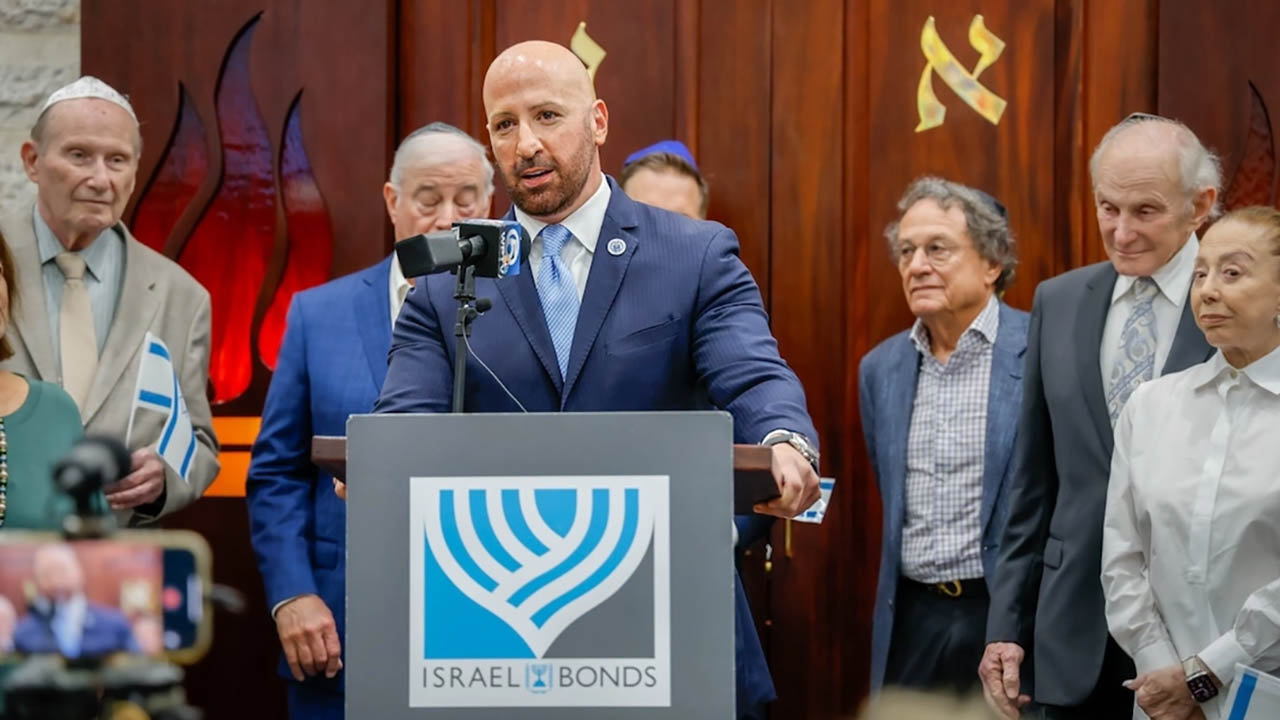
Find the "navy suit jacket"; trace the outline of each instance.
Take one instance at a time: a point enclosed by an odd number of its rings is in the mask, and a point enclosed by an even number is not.
[[[390,341],[389,281],[390,256],[374,266],[294,295],[288,314],[286,330],[264,406],[260,431],[254,445],[246,486],[252,541],[264,582],[268,607],[300,594],[319,594],[333,614],[340,638],[345,638],[345,504],[333,493],[330,475],[310,463],[312,435],[344,435],[348,416],[371,411],[386,373],[386,359]],[[313,677],[305,682],[340,691],[345,683],[342,671],[335,678]],[[282,656],[279,673],[287,679],[293,679]]]
[[[80,657],[95,657],[117,652],[137,652],[138,648],[129,622],[119,610],[87,602],[82,631]],[[35,654],[52,653],[56,654],[60,652],[56,638],[49,620],[33,612],[23,616],[16,627],[13,640],[15,650],[22,653]]]
[[[800,382],[779,355],[757,285],[739,257],[736,235],[719,223],[694,220],[630,200],[609,177],[612,192],[580,308],[566,377],[563,381],[529,266],[519,274],[499,280],[477,279],[477,296],[494,299],[493,307],[475,322],[470,344],[529,412],[694,410],[707,400],[733,415],[735,442],[758,443],[773,429],[790,429],[817,441]],[[410,295],[395,327],[387,377],[375,411],[399,413],[446,412],[451,411],[452,362],[457,350],[452,330],[457,304],[453,297],[455,278],[447,274],[424,277]],[[773,697],[773,689],[755,633],[744,635],[745,596],[738,592],[739,711]],[[489,374],[469,356],[465,395],[466,410],[473,412],[510,412],[519,410]],[[605,249],[613,238],[625,242],[625,251],[615,256]]]
[[[894,618],[894,600],[900,576],[908,436],[915,397],[920,357],[908,330],[884,341],[862,359],[859,370],[860,413],[867,450],[881,495],[883,511],[882,553],[873,624],[871,687],[874,693],[883,685]],[[1022,394],[1024,358],[1027,346],[1028,314],[1001,303],[989,383],[980,521],[982,530],[982,562],[988,587],[993,582],[998,546],[1006,524],[1013,449]]]

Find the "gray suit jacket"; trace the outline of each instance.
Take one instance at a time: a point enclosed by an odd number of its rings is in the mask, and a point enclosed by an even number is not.
[[[139,243],[120,222],[115,228],[125,239],[125,267],[119,299],[82,416],[87,434],[111,435],[123,441],[128,424],[145,333],[149,331],[160,338],[170,350],[198,441],[187,482],[166,466],[166,497],[160,516],[181,508],[199,497],[218,473],[218,444],[213,432],[206,389],[208,377],[211,303],[209,293],[177,264]],[[20,299],[7,335],[16,352],[0,368],[60,385],[60,369],[55,366],[41,269],[33,223],[33,206],[29,204],[13,215],[0,219],[0,229],[14,254]],[[129,450],[157,445],[163,427],[159,413],[142,413],[136,418]],[[119,514],[121,523],[137,524],[154,518],[135,511]]]
[[[1105,404],[1099,357],[1103,329],[1117,275],[1109,261],[1074,270],[1041,283],[1036,290],[1030,323],[1020,428],[1014,454],[1015,470],[1009,499],[1009,516],[1001,548],[987,626],[987,642],[1018,642],[1033,660],[1034,700],[1044,704],[1070,706],[1084,702],[1097,683],[1108,636],[1100,576],[1101,536],[1113,441],[1112,430]],[[1187,301],[1162,374],[1175,372],[1205,361],[1213,352],[1196,325]]]

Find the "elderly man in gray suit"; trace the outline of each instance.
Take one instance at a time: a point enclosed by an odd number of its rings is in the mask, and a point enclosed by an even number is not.
[[[119,220],[135,185],[141,146],[138,119],[125,97],[97,78],[84,77],[54,92],[45,103],[21,154],[27,176],[38,185],[37,202],[0,221],[15,258],[21,301],[9,334],[16,353],[2,366],[25,376],[61,384],[77,403],[88,433],[128,438],[132,457],[131,473],[105,489],[106,500],[122,521],[137,525],[184,506],[200,496],[218,473],[217,448],[206,394],[210,330],[210,298],[206,290],[179,266],[136,241]],[[156,453],[165,429],[165,413],[141,411],[130,426],[144,341],[149,332],[166,346],[189,413],[195,443],[191,444],[185,477]]]
[[[1046,718],[1119,718],[1131,715],[1134,695],[1121,684],[1135,676],[1133,663],[1108,635],[1100,576],[1102,528],[1116,416],[1140,382],[1203,362],[1212,351],[1195,324],[1188,298],[1198,241],[1195,233],[1215,208],[1221,179],[1217,160],[1184,124],[1156,116],[1135,113],[1110,130],[1095,149],[1090,165],[1098,222],[1109,259],[1045,281],[1037,288],[1031,316],[1022,411],[1007,529],[1003,539],[987,627],[988,644],[978,669],[989,704],[1004,716],[1012,719],[1034,698]],[[1022,670],[1028,659],[1034,678]]]
[[[884,341],[861,360],[859,372],[859,395],[863,432],[883,504],[883,543],[873,627],[871,681],[873,693],[887,685],[966,692],[976,689],[978,679],[971,670],[983,653],[990,580],[993,576],[997,545],[1004,528],[1011,451],[1016,437],[1028,319],[1026,313],[1007,307],[998,298],[1013,279],[1017,252],[1004,207],[988,194],[941,178],[927,177],[913,181],[897,205],[902,215],[885,232],[902,279],[904,295],[916,321],[911,328]]]

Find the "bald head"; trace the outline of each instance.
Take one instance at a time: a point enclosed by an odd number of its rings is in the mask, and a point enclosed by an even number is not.
[[[596,97],[590,76],[580,60],[567,48],[550,42],[533,41],[517,44],[499,54],[486,73],[483,96],[494,159],[513,202],[519,210],[547,223],[558,223],[583,205],[599,187],[602,180],[598,148],[604,144],[608,129],[608,112],[604,102]]]
[[[586,106],[596,99],[592,81],[582,61],[567,48],[556,43],[535,40],[519,43],[505,50],[496,57],[486,74],[483,90],[483,98],[487,115],[493,112],[492,102],[496,93],[512,84],[545,86],[558,89],[565,99],[571,99]]]

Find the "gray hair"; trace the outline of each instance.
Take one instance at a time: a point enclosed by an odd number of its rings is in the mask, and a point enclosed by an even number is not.
[[[1089,164],[1089,172],[1096,189],[1096,179],[1103,154],[1107,147],[1119,136],[1130,129],[1148,123],[1164,123],[1172,128],[1177,147],[1180,185],[1191,207],[1196,193],[1211,188],[1216,191],[1217,197],[1209,215],[1212,220],[1221,214],[1220,198],[1222,189],[1222,172],[1220,159],[1213,151],[1207,148],[1190,128],[1179,120],[1142,113],[1133,113],[1109,129],[1093,151]]]
[[[1018,262],[1016,241],[1011,232],[1004,207],[993,197],[983,191],[935,176],[924,176],[916,179],[910,184],[897,204],[899,217],[887,226],[884,233],[888,243],[891,257],[896,257],[898,249],[898,233],[901,216],[919,201],[932,199],[944,210],[959,206],[965,216],[967,233],[972,240],[974,247],[982,258],[1001,267],[1001,272],[993,285],[997,294],[1003,293],[1014,279]]]
[[[494,189],[494,167],[488,160],[485,146],[460,129],[447,123],[437,121],[416,129],[403,139],[395,153],[388,181],[399,190],[403,178],[404,166],[410,161],[411,147],[417,139],[430,135],[438,135],[455,136],[476,153],[483,168],[484,178],[484,190],[486,197],[492,196]]]

